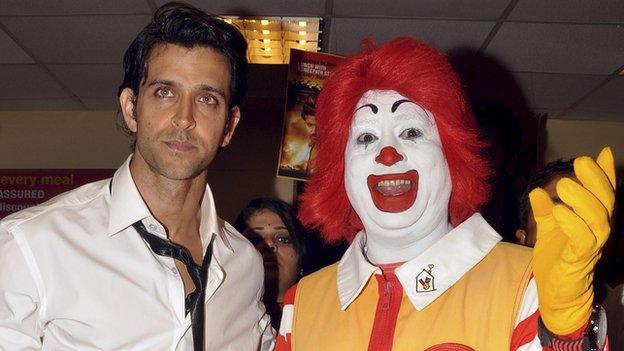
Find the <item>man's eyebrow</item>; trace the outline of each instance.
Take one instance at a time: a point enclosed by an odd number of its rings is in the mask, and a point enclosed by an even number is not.
[[[208,84],[200,84],[196,86],[199,90],[200,90],[217,94],[221,96],[225,101],[226,98],[225,91],[221,89]],[[169,80],[161,79],[155,79],[148,84],[148,86],[160,85],[171,86],[177,86],[178,84],[173,81]]]
[[[157,79],[152,81],[146,86],[163,85],[170,86],[174,86],[176,85],[173,81],[167,80]]]
[[[219,95],[225,100],[226,100],[226,95],[224,91],[224,90],[221,89],[210,85],[208,84],[200,84],[198,87],[199,89],[203,91],[215,93]]]
[[[377,114],[378,112],[378,107],[376,105],[372,104],[366,104],[357,108],[356,111],[365,107],[370,107],[370,108],[374,114]]]
[[[413,103],[411,100],[406,99],[402,99],[395,102],[394,102],[391,108],[391,112],[394,113],[402,103],[408,102]]]

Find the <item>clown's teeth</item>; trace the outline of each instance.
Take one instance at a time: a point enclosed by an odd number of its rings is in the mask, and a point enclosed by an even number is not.
[[[398,179],[396,180],[384,180],[377,183],[377,186],[381,187],[382,186],[396,186],[407,185],[411,185],[411,180],[402,179]]]

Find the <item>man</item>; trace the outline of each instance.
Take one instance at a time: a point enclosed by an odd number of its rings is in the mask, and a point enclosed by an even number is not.
[[[261,259],[251,244],[228,224],[218,218],[210,188],[206,183],[207,168],[220,148],[227,146],[240,118],[240,107],[245,93],[247,68],[245,39],[235,28],[194,8],[174,4],[162,6],[129,47],[124,58],[125,76],[118,96],[125,125],[136,137],[134,152],[110,179],[86,185],[43,204],[12,215],[0,223],[0,350],[40,349],[71,350],[266,350],[272,348],[274,334],[261,301],[263,275]]]
[[[598,279],[594,282],[599,300],[601,300],[607,316],[608,324],[609,343],[612,350],[624,350],[624,284],[622,284],[622,275],[614,258],[617,253],[606,248],[601,258],[602,266],[597,269]],[[556,203],[561,203],[556,190],[556,184],[561,178],[566,177],[576,180],[574,176],[573,159],[563,161],[559,160],[546,164],[533,178],[530,182],[526,192],[520,200],[520,220],[521,228],[516,231],[516,243],[531,247],[535,245],[537,233],[537,228],[529,202],[529,190],[539,187],[545,190]],[[603,300],[600,295],[604,296]]]
[[[597,163],[587,157],[575,160],[575,171],[583,186],[563,178],[557,190],[565,205],[554,205],[542,188],[531,193],[531,201],[538,225],[538,240],[532,261],[530,249],[500,241],[500,237],[476,211],[488,196],[488,167],[479,154],[483,146],[477,137],[475,122],[466,105],[459,80],[443,55],[428,45],[409,38],[397,38],[376,49],[370,45],[362,53],[346,59],[336,68],[320,93],[317,108],[317,170],[302,198],[301,217],[305,225],[318,227],[329,242],[345,238],[352,243],[340,262],[306,277],[286,294],[277,350],[469,350],[490,351],[558,349],[575,350],[602,349],[605,341],[604,325],[598,325],[601,314],[592,314],[592,275],[595,261],[609,232],[608,218],[613,207],[614,162],[608,148],[598,157]]]
[[[554,161],[547,164],[538,172],[535,175],[528,184],[527,189],[520,200],[520,211],[519,216],[520,228],[516,232],[516,243],[531,247],[535,246],[537,230],[535,220],[530,205],[529,194],[531,190],[539,187],[545,190],[551,198],[552,198],[558,203],[562,203],[558,197],[556,189],[556,185],[559,180],[564,177],[572,178],[576,180],[574,176],[573,159],[563,161],[561,160]]]

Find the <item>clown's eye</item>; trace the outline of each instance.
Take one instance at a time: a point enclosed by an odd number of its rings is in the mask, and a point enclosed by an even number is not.
[[[362,133],[364,134],[360,134],[357,139],[357,143],[360,144],[367,146],[377,140],[379,139],[374,135],[370,133]]]
[[[402,131],[399,137],[406,140],[413,140],[418,138],[422,136],[423,134],[421,130],[413,128],[409,128],[403,131]]]

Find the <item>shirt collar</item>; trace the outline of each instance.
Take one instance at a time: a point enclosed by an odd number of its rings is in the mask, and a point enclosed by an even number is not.
[[[110,188],[111,203],[108,230],[109,237],[122,231],[136,222],[142,220],[151,216],[149,209],[143,200],[133,180],[129,167],[132,156],[131,154],[119,169],[115,173],[111,181]]]
[[[151,218],[152,215],[139,192],[133,179],[129,167],[132,156],[131,154],[124,163],[115,173],[111,181],[111,202],[109,222],[109,236],[112,236],[122,231],[136,222],[147,218]],[[213,196],[210,188],[207,183],[201,205],[201,210],[200,234],[204,253],[213,236],[215,236],[233,253],[233,249],[227,237],[227,234],[224,229],[225,223],[217,215]]]
[[[445,235],[441,239],[415,258],[405,263],[394,271],[408,297],[417,310],[422,310],[457,282],[468,271],[484,258],[502,238],[483,218],[480,214],[476,213]],[[341,309],[345,310],[358,296],[372,275],[381,272],[379,268],[371,264],[365,257],[365,239],[364,232],[359,232],[355,239],[339,263],[337,277],[339,299],[341,303]]]
[[[365,256],[365,250],[366,237],[364,232],[360,231],[355,238],[339,262],[337,270],[337,282],[339,298],[341,305],[341,309],[344,310],[356,299],[372,275],[381,272],[379,268],[370,263]]]
[[[216,236],[217,240],[221,240],[224,245],[232,252],[234,251],[227,237],[227,234],[225,228],[225,222],[217,216],[216,208],[212,192],[210,187],[207,183],[201,205],[201,213],[200,232],[204,253],[212,237]]]

